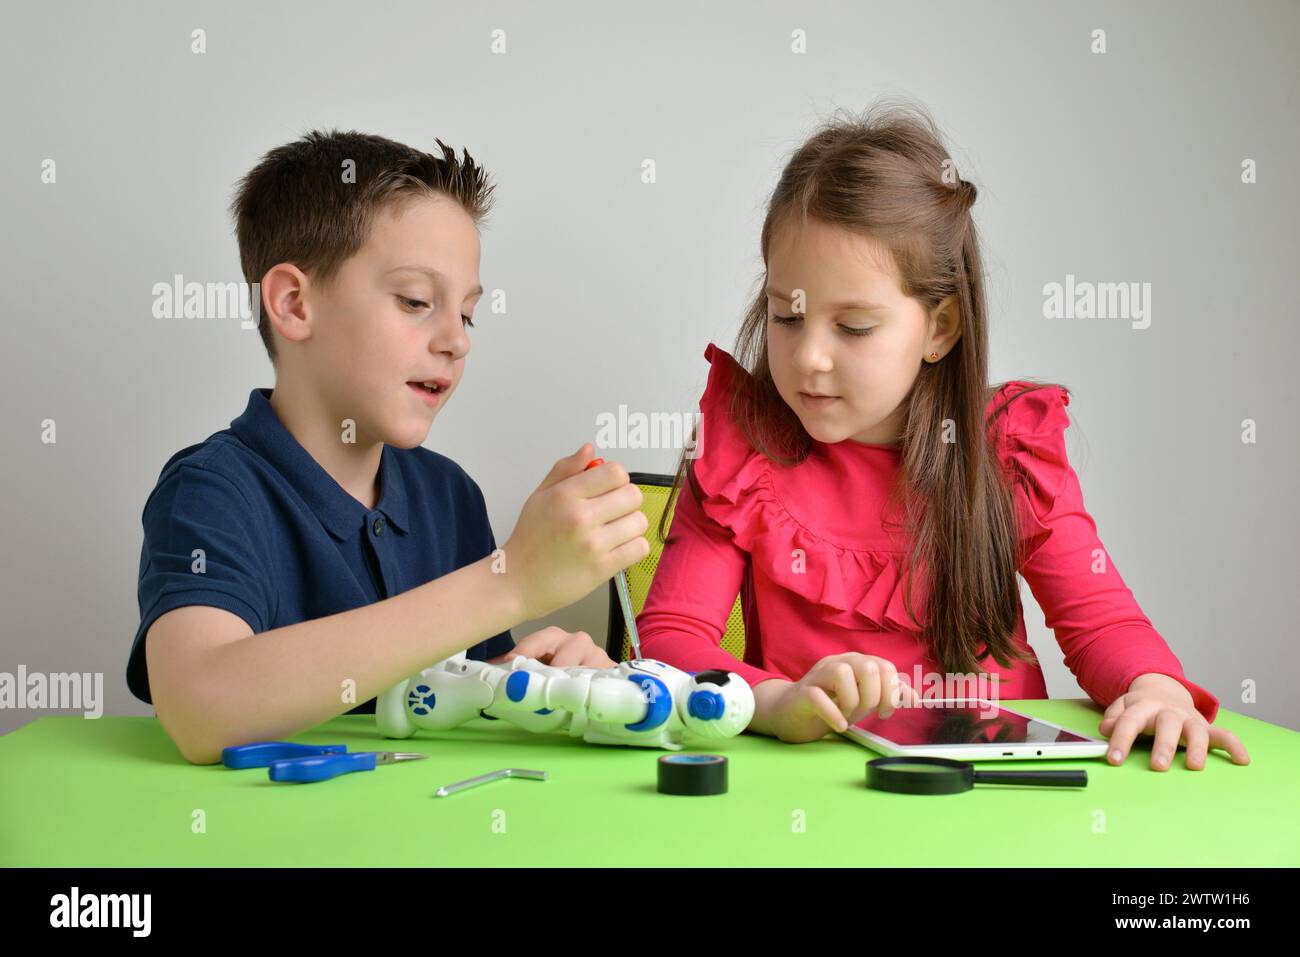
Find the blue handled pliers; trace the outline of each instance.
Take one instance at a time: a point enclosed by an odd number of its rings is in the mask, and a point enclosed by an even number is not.
[[[427,758],[427,754],[381,751],[373,752],[347,752],[346,745],[309,745],[286,742],[258,742],[250,744],[223,748],[222,762],[227,768],[238,769],[268,767],[270,780],[304,783],[329,779],[345,773],[374,770],[378,765]]]

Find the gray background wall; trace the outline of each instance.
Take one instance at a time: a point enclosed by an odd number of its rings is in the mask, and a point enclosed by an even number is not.
[[[714,3],[100,4],[6,3],[0,53],[4,108],[1,369],[4,381],[0,671],[103,671],[107,714],[150,714],[126,689],[122,672],[138,616],[135,593],[142,505],[168,455],[230,424],[254,387],[274,384],[259,339],[233,322],[152,319],[152,285],[173,277],[240,280],[227,204],[235,181],[268,149],[315,127],[359,128],[431,149],[434,136],[470,149],[499,181],[498,206],[484,235],[482,284],[508,292],[508,315],[481,314],[464,382],[426,442],[460,462],[483,486],[499,541],[507,538],[520,505],[554,460],[594,436],[597,414],[618,409],[692,411],[704,384],[708,341],[728,349],[759,274],[758,226],[781,163],[824,113],[901,93],[925,102],[946,132],[961,174],[975,182],[989,278],[994,380],[1030,376],[1072,387],[1070,451],[1102,540],[1144,609],[1195,679],[1220,696],[1224,707],[1300,728],[1296,696],[1297,542],[1294,275],[1298,257],[1296,3]],[[1042,287],[1069,274],[1088,281],[1152,283],[1152,325],[1139,331],[1123,320],[1045,320]],[[1054,696],[1082,696],[1026,587],[1026,620]],[[604,636],[604,589],[549,620]],[[627,450],[620,458],[631,470],[671,471],[674,450]],[[41,715],[0,710],[0,732]],[[641,184],[640,161],[655,158],[659,182]],[[57,445],[39,441],[44,418],[58,421]],[[1105,29],[1108,53],[1090,53],[1091,31]],[[490,53],[491,31],[506,30],[507,54]],[[57,160],[58,184],[40,182],[44,159]],[[806,30],[807,54],[790,53],[792,30]],[[1243,159],[1257,161],[1258,183],[1241,183]],[[1258,422],[1258,443],[1242,444],[1244,418]],[[207,53],[190,52],[193,29],[207,31]],[[1257,681],[1258,702],[1241,703],[1246,680]]]

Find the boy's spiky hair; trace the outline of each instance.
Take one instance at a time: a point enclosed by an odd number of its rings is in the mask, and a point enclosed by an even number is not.
[[[273,149],[240,181],[230,207],[235,222],[242,272],[248,284],[259,283],[270,268],[282,262],[291,263],[321,282],[328,282],[346,260],[364,245],[375,214],[393,201],[413,195],[443,194],[459,202],[477,225],[483,222],[491,207],[494,184],[466,150],[458,161],[454,149],[436,138],[443,155],[439,157],[382,137],[353,131],[312,131],[294,142]],[[261,313],[258,330],[273,365],[277,360],[270,324]]]

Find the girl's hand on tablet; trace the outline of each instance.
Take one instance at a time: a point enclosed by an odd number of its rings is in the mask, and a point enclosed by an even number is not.
[[[1155,734],[1150,763],[1152,769],[1163,771],[1171,767],[1181,739],[1186,746],[1185,767],[1190,770],[1203,770],[1208,750],[1214,748],[1228,751],[1234,763],[1244,765],[1250,760],[1245,748],[1236,735],[1225,729],[1211,726],[1195,707],[1190,692],[1177,680],[1166,675],[1153,673],[1142,675],[1132,681],[1126,694],[1119,696],[1105,711],[1098,730],[1110,739],[1109,763],[1116,765],[1124,762],[1138,733]]]
[[[797,682],[789,683],[773,701],[769,712],[761,721],[773,736],[791,743],[802,743],[821,739],[829,731],[843,731],[875,712],[882,718],[888,718],[897,707],[919,705],[921,701],[919,694],[899,676],[893,663],[881,657],[854,653],[843,653],[822,658]]]
[[[594,449],[589,442],[574,454],[559,460],[525,503],[513,533],[502,548],[505,556],[503,571],[513,588],[523,619],[542,617],[583,597],[620,571],[647,556],[650,546],[644,535],[649,523],[641,508],[642,494],[621,465],[611,462],[586,470]]]

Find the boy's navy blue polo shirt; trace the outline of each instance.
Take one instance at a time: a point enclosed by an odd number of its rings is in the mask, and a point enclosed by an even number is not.
[[[490,555],[496,547],[480,488],[453,460],[422,447],[407,450],[383,446],[377,505],[369,510],[342,488],[286,429],[270,404],[270,388],[251,391],[246,409],[229,427],[169,458],[144,508],[138,596],[141,618],[127,665],[127,685],[138,698],[151,703],[144,640],[150,625],[165,612],[187,605],[216,606],[242,617],[254,634],[330,615],[397,595]],[[467,649],[466,656],[480,661],[501,655],[515,646],[509,630]],[[373,697],[348,713],[374,713]],[[439,623],[430,621],[431,636]]]

